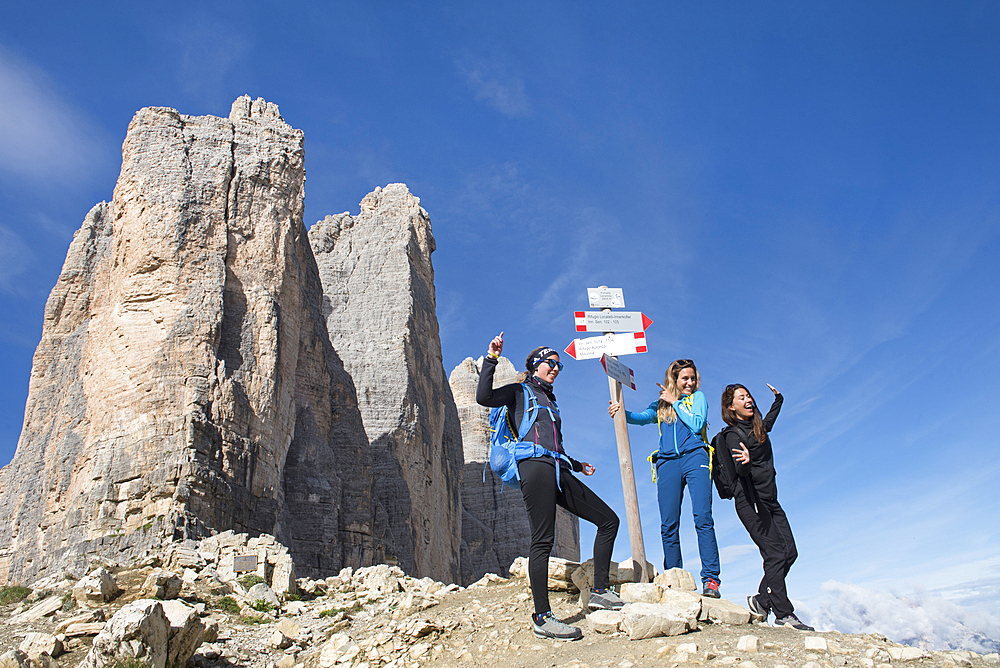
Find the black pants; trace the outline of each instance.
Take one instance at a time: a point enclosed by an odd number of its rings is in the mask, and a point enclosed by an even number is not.
[[[777,500],[757,500],[756,510],[752,499],[747,499],[742,489],[735,494],[735,505],[738,516],[747,530],[751,538],[758,547],[763,560],[764,576],[759,585],[758,600],[760,604],[772,610],[777,618],[784,617],[793,613],[794,608],[787,595],[785,579],[791,566],[797,558],[797,552],[793,536],[786,515]]]
[[[602,588],[608,587],[610,559],[619,524],[619,518],[612,509],[591,490],[564,468],[560,472],[561,491],[557,488],[553,460],[529,459],[518,463],[522,495],[528,515],[531,533],[528,572],[536,615],[551,610],[548,595],[548,560],[554,544],[556,505],[561,506],[579,517],[596,525],[597,529],[594,546],[594,587]]]

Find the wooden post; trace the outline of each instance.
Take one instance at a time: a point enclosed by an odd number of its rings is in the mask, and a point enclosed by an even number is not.
[[[638,502],[625,411],[622,386],[620,382],[608,376],[611,401],[619,404],[620,408],[614,418],[615,431],[621,472],[621,476],[630,541],[631,555],[635,568],[635,582],[649,582],[649,575],[646,571],[646,562]],[[612,311],[609,307],[601,311]]]

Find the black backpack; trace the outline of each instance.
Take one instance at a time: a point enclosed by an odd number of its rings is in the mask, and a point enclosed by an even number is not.
[[[745,442],[747,438],[736,426],[728,426],[715,435],[712,439],[710,448],[711,468],[711,475],[720,498],[725,499],[733,498],[739,479],[735,467],[732,455],[728,450],[725,437],[726,431],[730,429],[737,431]]]

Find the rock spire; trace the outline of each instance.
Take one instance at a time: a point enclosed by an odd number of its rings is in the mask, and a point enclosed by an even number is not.
[[[462,464],[461,426],[442,363],[431,255],[435,248],[429,216],[403,183],[377,188],[362,200],[357,218],[345,213],[324,218],[308,231],[323,282],[325,322],[332,342],[357,387],[358,403],[373,455],[375,494],[387,513],[386,550],[406,572],[448,581],[459,580],[461,528],[460,499]]]
[[[23,428],[14,460],[0,472],[0,581],[20,580],[55,564],[83,571],[88,554],[133,552],[159,539],[203,535],[210,529],[273,533],[290,547],[301,569],[327,571],[379,561],[384,557],[375,529],[380,511],[372,495],[372,465],[353,383],[331,345],[322,314],[322,286],[303,222],[304,134],[283,122],[276,105],[244,96],[234,103],[229,118],[186,116],[166,107],[140,109],[130,124],[123,148],[122,170],[111,202],[95,205],[74,238],[60,276],[46,304],[42,338],[34,358]]]

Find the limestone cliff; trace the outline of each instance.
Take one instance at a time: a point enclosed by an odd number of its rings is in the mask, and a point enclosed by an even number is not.
[[[428,214],[402,183],[376,189],[362,200],[357,218],[345,213],[320,220],[308,231],[323,282],[326,323],[330,339],[357,387],[358,402],[373,454],[375,495],[387,512],[386,550],[406,572],[448,581],[459,580],[461,527],[460,498],[462,467],[461,427],[442,363],[431,258],[435,245]]]
[[[512,488],[502,489],[502,483],[489,470],[483,471],[488,459],[490,430],[488,416],[490,410],[475,403],[475,394],[483,359],[467,358],[451,372],[449,380],[461,423],[465,465],[463,473],[462,496],[462,582],[472,582],[486,573],[507,574],[507,569],[517,556],[527,556],[530,543],[530,533],[527,516],[519,490]],[[580,558],[579,519],[574,515],[558,507],[556,527],[556,540],[552,555],[574,561]],[[501,356],[494,377],[494,388],[516,381],[517,372],[508,359]]]
[[[94,206],[75,236],[61,274],[46,306],[42,338],[35,355],[22,434],[13,461],[0,472],[0,580],[22,580],[48,565],[84,567],[88,553],[133,552],[162,537],[198,536],[210,528],[273,533],[290,547],[301,569],[323,571],[380,561],[384,555],[375,531],[379,510],[372,496],[372,464],[352,381],[330,343],[321,310],[322,288],[303,222],[304,153],[302,132],[285,124],[275,105],[245,97],[236,100],[229,118],[183,116],[170,108],[143,108],[132,120],[123,147],[122,169],[111,203]]]

